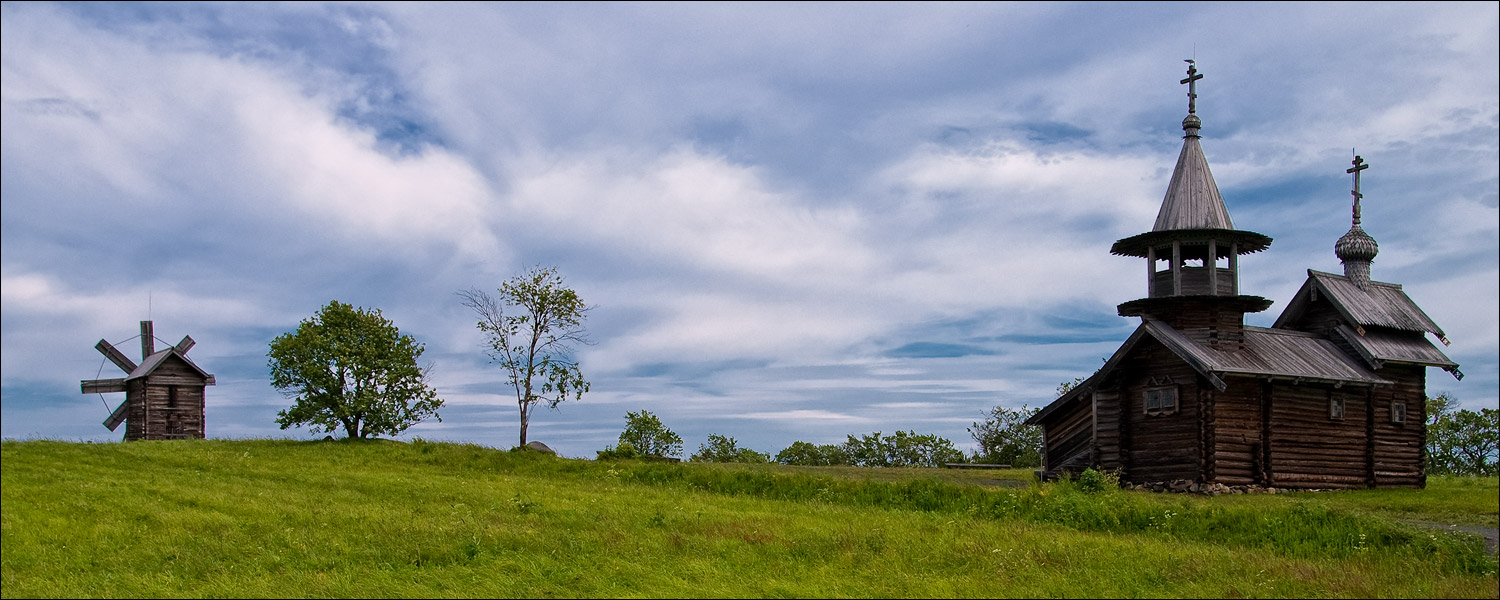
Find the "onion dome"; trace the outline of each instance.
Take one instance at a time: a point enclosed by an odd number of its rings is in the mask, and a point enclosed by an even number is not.
[[[1354,224],[1351,229],[1338,240],[1335,245],[1335,254],[1342,262],[1358,261],[1371,262],[1378,253],[1378,245],[1375,239],[1366,233],[1359,224]]]

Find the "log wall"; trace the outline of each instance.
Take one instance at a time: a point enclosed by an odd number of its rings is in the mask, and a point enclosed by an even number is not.
[[[1331,331],[1345,321],[1341,313],[1322,294],[1318,294],[1318,298],[1308,303],[1306,309],[1296,322],[1287,324],[1292,328],[1303,331],[1317,334],[1321,336],[1333,339],[1338,336],[1331,336]]]
[[[1093,416],[1092,403],[1086,400],[1074,402],[1044,424],[1045,448],[1045,476],[1049,478],[1057,476],[1065,472],[1078,472],[1093,464],[1094,455],[1093,438]]]
[[[1189,339],[1211,347],[1232,350],[1242,349],[1244,340],[1244,311],[1223,304],[1215,298],[1195,300],[1184,300],[1179,309],[1168,313],[1155,315]]]
[[[1394,381],[1396,385],[1376,388],[1373,395],[1372,442],[1370,449],[1373,457],[1373,476],[1376,485],[1384,487],[1425,487],[1425,470],[1424,453],[1426,437],[1425,367],[1409,365],[1389,365],[1378,372],[1382,377]],[[1391,421],[1391,405],[1403,401],[1406,406],[1405,424],[1396,424]]]
[[[1203,468],[1201,452],[1202,428],[1200,421],[1199,381],[1196,372],[1178,357],[1156,342],[1142,342],[1130,357],[1121,362],[1117,372],[1121,373],[1119,390],[1120,428],[1126,430],[1128,438],[1122,448],[1122,481],[1151,482],[1181,479],[1198,480]],[[1146,414],[1144,408],[1144,390],[1167,378],[1177,387],[1178,406],[1174,414]]]
[[[1295,384],[1290,382],[1275,382],[1270,385],[1269,484],[1279,487],[1324,488],[1366,487],[1371,484],[1368,465],[1369,388],[1335,388],[1330,385]],[[1343,419],[1330,418],[1330,399],[1341,399],[1344,405]]]
[[[1263,484],[1263,471],[1262,440],[1263,420],[1260,381],[1247,377],[1226,378],[1228,386],[1223,392],[1212,391],[1212,408],[1206,425],[1210,432],[1212,460],[1205,480],[1232,485]]]
[[[1092,396],[1095,439],[1096,462],[1101,469],[1110,470],[1122,470],[1125,465],[1123,449],[1128,442],[1125,431],[1121,428],[1121,404],[1118,392],[1108,391],[1096,391]]]

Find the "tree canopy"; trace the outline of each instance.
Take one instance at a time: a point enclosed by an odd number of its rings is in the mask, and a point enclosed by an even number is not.
[[[678,456],[682,453],[682,439],[663,424],[657,416],[645,410],[637,412],[628,412],[626,417],[627,425],[620,435],[618,441],[621,447],[629,445],[640,455],[645,457],[662,458]]]
[[[931,434],[916,434],[914,430],[908,431],[897,430],[893,435],[882,437],[882,431],[858,437],[849,434],[843,448],[850,465],[870,467],[941,467],[946,463],[964,462],[965,456],[954,447],[950,440]]]
[[[1497,463],[1500,458],[1500,412],[1495,409],[1482,409],[1478,412],[1461,409],[1457,399],[1446,393],[1427,400],[1429,420],[1427,431],[1427,449],[1429,466],[1434,473],[1466,475],[1496,475],[1500,468]]]
[[[377,309],[370,310],[332,301],[310,318],[302,321],[295,332],[281,335],[271,342],[268,354],[272,385],[296,403],[278,413],[277,423],[283,428],[308,425],[314,433],[331,432],[342,427],[349,438],[364,438],[376,435],[395,435],[430,416],[441,421],[437,411],[444,403],[427,384],[427,370],[417,364],[425,347],[401,331]]]
[[[751,449],[738,447],[737,442],[734,437],[728,437],[717,434],[710,434],[706,443],[700,445],[699,450],[690,457],[690,461],[699,462],[738,463],[767,463],[771,460],[769,454],[755,451]]]
[[[776,455],[776,462],[788,465],[813,466],[823,466],[846,465],[850,464],[849,456],[844,446],[839,444],[824,444],[820,445],[802,441],[796,441]]]
[[[588,309],[575,291],[567,287],[555,267],[536,267],[501,284],[496,298],[476,289],[458,292],[464,303],[479,316],[477,327],[486,334],[487,353],[505,374],[506,383],[514,394],[520,413],[519,445],[526,445],[528,428],[535,405],[542,404],[554,409],[568,399],[578,400],[589,388],[589,382],[584,379],[574,356],[574,344],[588,344],[583,322]]]
[[[1011,409],[1000,406],[994,407],[982,422],[975,422],[967,429],[979,446],[976,456],[977,461],[992,464],[1008,464],[1014,467],[1036,467],[1041,465],[1042,431],[1041,426],[1025,425],[1024,421],[1037,413],[1038,409],[1023,406],[1018,409]]]

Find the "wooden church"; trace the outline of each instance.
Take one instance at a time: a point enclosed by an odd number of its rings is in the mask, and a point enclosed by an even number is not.
[[[1358,156],[1354,159],[1353,226],[1334,246],[1345,270],[1342,275],[1309,270],[1307,280],[1271,328],[1245,326],[1243,315],[1267,310],[1271,300],[1241,293],[1238,257],[1268,249],[1271,237],[1234,228],[1201,148],[1195,84],[1202,76],[1189,64],[1189,114],[1183,121],[1184,143],[1152,231],[1116,241],[1110,253],[1146,259],[1146,297],[1118,305],[1120,316],[1139,317],[1142,323],[1098,371],[1026,421],[1044,428],[1044,477],[1091,467],[1116,471],[1124,482],[1147,483],[1177,481],[1300,488],[1424,487],[1426,367],[1441,367],[1461,379],[1458,367],[1425,337],[1428,332],[1447,344],[1442,330],[1395,284],[1372,281],[1370,267],[1379,247],[1360,225],[1359,173],[1368,167]]]
[[[189,335],[176,345],[156,351],[152,321],[141,321],[142,361],[139,365],[102,338],[95,348],[127,374],[124,378],[88,380],[81,381],[81,391],[85,394],[125,392],[126,396],[103,424],[113,432],[123,421],[126,425],[125,441],[196,438],[205,438],[205,387],[216,383],[214,376],[206,372],[187,357],[187,352],[196,343]]]

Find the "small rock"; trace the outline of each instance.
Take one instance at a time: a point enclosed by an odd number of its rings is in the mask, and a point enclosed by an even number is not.
[[[549,447],[543,443],[538,441],[531,441],[524,446],[528,449],[545,453],[551,455],[556,455],[557,453]]]

